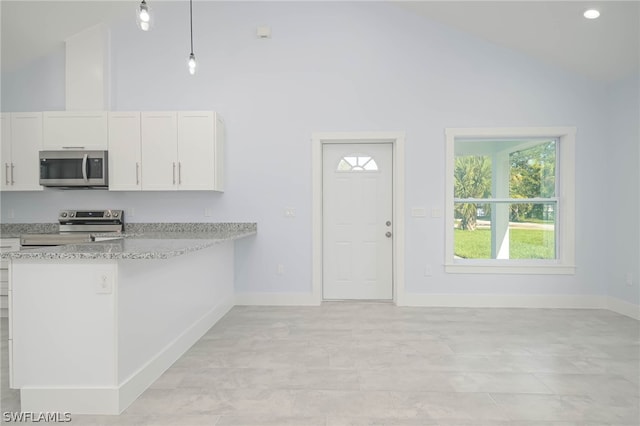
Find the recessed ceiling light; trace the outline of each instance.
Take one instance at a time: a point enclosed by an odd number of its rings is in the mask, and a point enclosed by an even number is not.
[[[594,9],[589,9],[584,12],[584,17],[588,19],[595,19],[599,17],[600,16],[600,12],[598,10]]]

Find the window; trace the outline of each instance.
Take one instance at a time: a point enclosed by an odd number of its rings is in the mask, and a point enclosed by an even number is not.
[[[479,273],[574,273],[574,160],[575,128],[524,128],[520,129],[446,129],[447,144],[446,267],[447,272]]]
[[[346,156],[342,158],[339,162],[337,167],[337,171],[343,172],[356,171],[378,171],[378,166],[374,159],[370,156],[354,154],[355,155]]]

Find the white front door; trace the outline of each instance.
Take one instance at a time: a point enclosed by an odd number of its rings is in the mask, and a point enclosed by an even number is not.
[[[324,300],[349,299],[391,300],[393,296],[393,253],[392,182],[393,148],[391,143],[349,144],[338,144],[324,143],[323,148],[323,296]]]

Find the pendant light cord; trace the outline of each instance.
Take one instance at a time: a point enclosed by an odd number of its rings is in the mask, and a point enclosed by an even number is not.
[[[192,13],[192,0],[190,0],[190,35],[191,51],[192,56],[193,54],[193,32]]]

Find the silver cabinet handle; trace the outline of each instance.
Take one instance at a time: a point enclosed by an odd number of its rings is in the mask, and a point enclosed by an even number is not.
[[[139,185],[140,183],[140,176],[139,172],[140,168],[140,163],[138,162],[136,162],[136,185]]]
[[[181,162],[178,162],[178,184],[181,184]]]
[[[176,182],[176,164],[174,161],[173,166],[173,183],[175,186]]]
[[[86,147],[82,146],[62,146],[62,149],[83,149]]]
[[[14,185],[15,184],[14,177],[14,165],[15,164],[11,163],[11,185]]]
[[[5,163],[5,181],[6,185],[8,185],[10,184],[9,173],[9,163]]]

